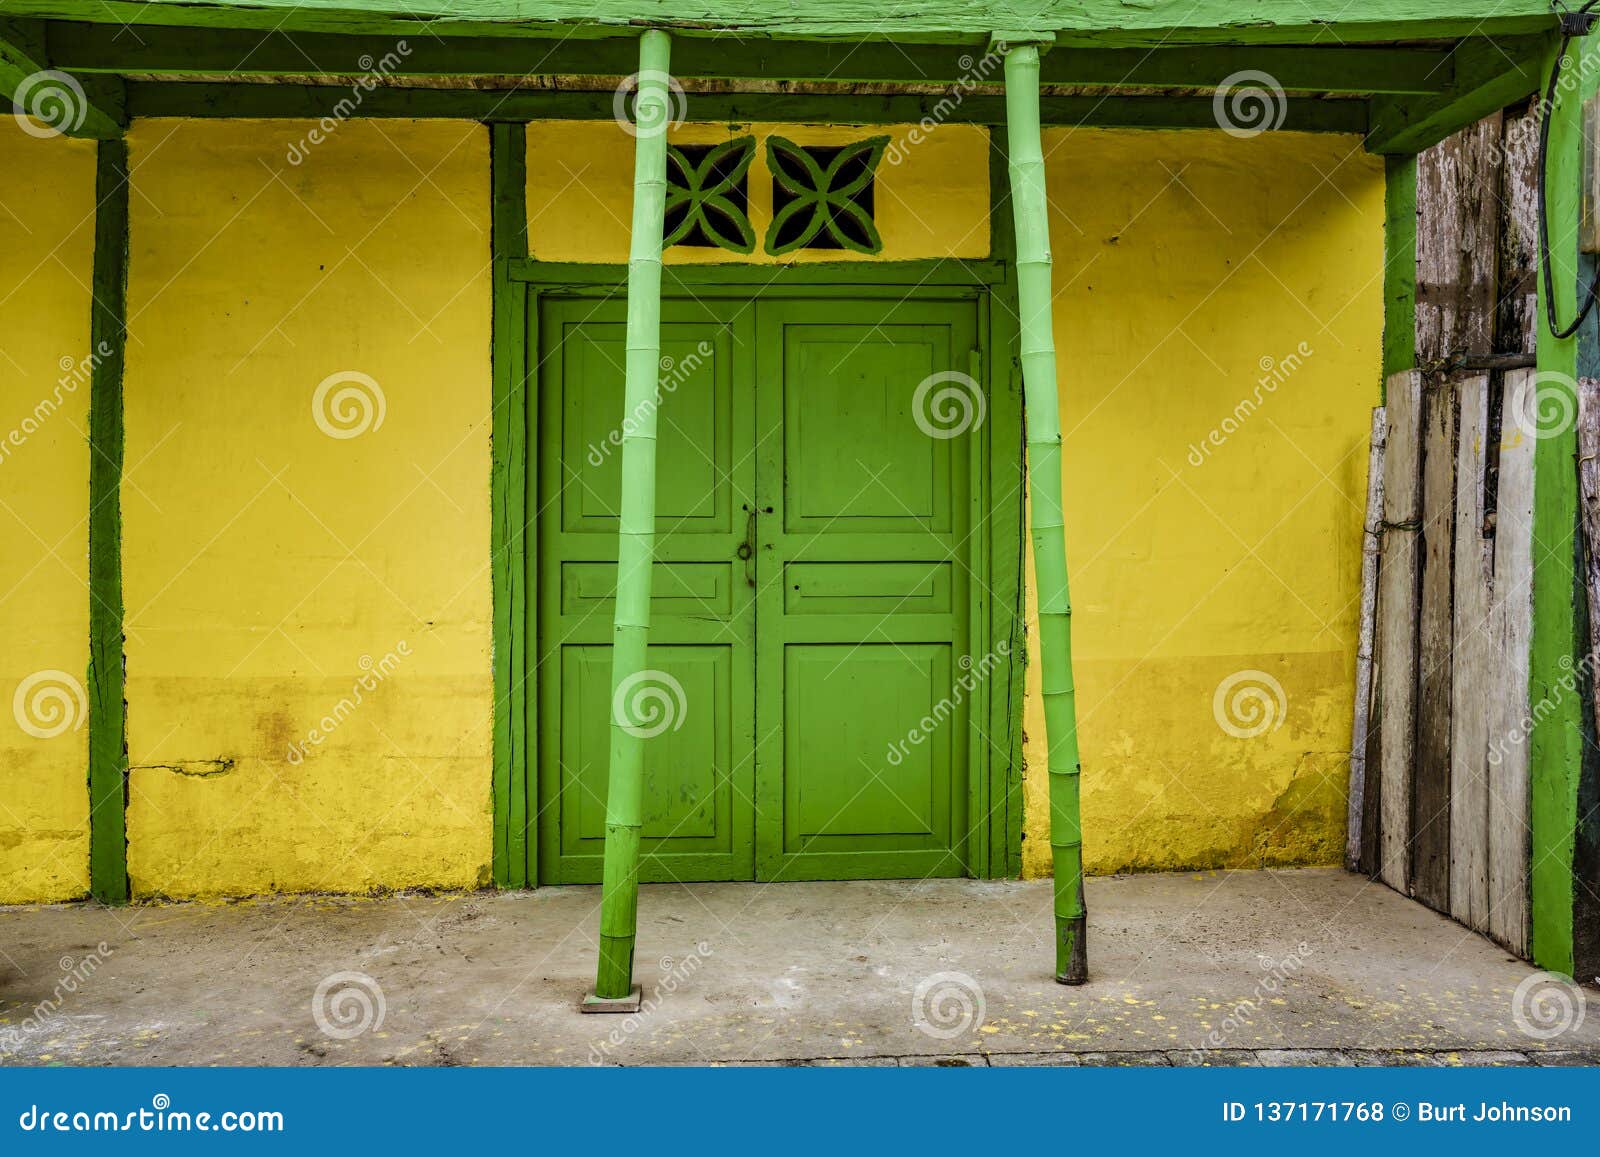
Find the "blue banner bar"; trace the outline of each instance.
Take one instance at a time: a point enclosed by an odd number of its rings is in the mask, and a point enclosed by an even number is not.
[[[102,1152],[252,1149],[325,1153],[332,1144],[415,1153],[429,1146],[456,1157],[485,1142],[535,1154],[587,1144],[608,1155],[825,1154],[982,1146],[985,1153],[1078,1153],[1086,1146],[1164,1145],[1186,1152],[1283,1145],[1295,1153],[1417,1152],[1418,1146],[1447,1145],[1455,1153],[1551,1142],[1592,1148],[1600,1133],[1600,1075],[1592,1068],[1396,1069],[775,1069],[39,1069],[0,1070],[0,1154],[91,1148]]]

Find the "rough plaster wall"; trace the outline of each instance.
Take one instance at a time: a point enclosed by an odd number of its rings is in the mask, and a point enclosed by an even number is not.
[[[491,855],[490,366],[488,130],[463,122],[348,121],[308,148],[309,123],[152,121],[133,127],[124,553],[130,753],[129,870],[138,897],[486,883]]]
[[[96,148],[92,142],[34,138],[8,116],[0,117],[0,371],[0,594],[0,902],[59,900],[84,894],[88,887],[87,730],[82,698],[88,657],[87,526],[89,457],[86,443]]]
[[[1353,138],[1272,133],[1241,141],[1222,134],[1060,130],[1047,133],[1068,530],[1082,745],[1085,853],[1091,871],[1339,862],[1342,855],[1369,410],[1378,400],[1384,167]],[[1049,871],[1047,790],[1036,656],[1032,656],[1027,704],[1025,872]]]

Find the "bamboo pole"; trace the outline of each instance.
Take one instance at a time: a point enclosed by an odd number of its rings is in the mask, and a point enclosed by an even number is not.
[[[1032,542],[1039,604],[1039,640],[1048,761],[1051,843],[1054,860],[1056,980],[1064,984],[1083,984],[1087,979],[1086,928],[1081,848],[1080,769],[1071,656],[1071,616],[1064,534],[1060,425],[1052,318],[1052,294],[1046,190],[1040,126],[1040,58],[1036,44],[1009,46],[1004,63],[1011,194],[1015,232],[1022,363],[1024,378]]]
[[[625,691],[646,668],[655,519],[656,397],[660,344],[660,298],[669,106],[670,39],[664,31],[648,29],[641,37],[635,118],[635,171],[627,297],[625,401],[621,459],[622,481],[612,667],[612,712],[599,957],[592,1003],[627,1001],[633,994],[632,972],[636,934],[645,736],[628,715],[634,698]]]

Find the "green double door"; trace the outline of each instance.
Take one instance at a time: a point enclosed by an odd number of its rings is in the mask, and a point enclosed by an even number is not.
[[[657,454],[657,527],[648,678],[631,689],[655,710],[646,747],[643,879],[683,881],[924,877],[966,874],[970,697],[954,686],[968,668],[973,436],[949,436],[928,416],[940,389],[936,375],[973,369],[978,310],[971,301],[751,299],[664,300]],[[537,473],[530,508],[537,511],[538,815],[541,883],[596,882],[601,874],[611,713],[610,654],[621,465],[625,307],[620,301],[544,298],[538,307]]]

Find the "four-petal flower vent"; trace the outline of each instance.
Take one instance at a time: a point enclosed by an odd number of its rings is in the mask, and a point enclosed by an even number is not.
[[[878,136],[839,147],[802,146],[782,137],[768,136],[766,153],[773,180],[773,218],[765,237],[765,249],[775,256],[801,249],[846,249],[865,254],[877,254],[883,246],[874,221],[874,192],[876,171],[890,137]]]
[[[746,136],[713,146],[670,146],[668,152],[667,181],[663,246],[718,247],[742,254],[752,253],[757,238],[749,220],[747,174],[755,153],[755,137]]]
[[[884,135],[837,146],[802,145],[775,134],[765,139],[765,155],[771,179],[771,218],[765,233],[764,248],[769,255],[780,256],[800,250],[845,250],[873,256],[884,248],[874,218],[876,172],[890,138]],[[755,251],[759,236],[751,214],[750,171],[756,155],[757,137],[747,135],[716,144],[676,144],[668,148],[667,181],[663,237],[664,247],[717,248],[747,256]]]

